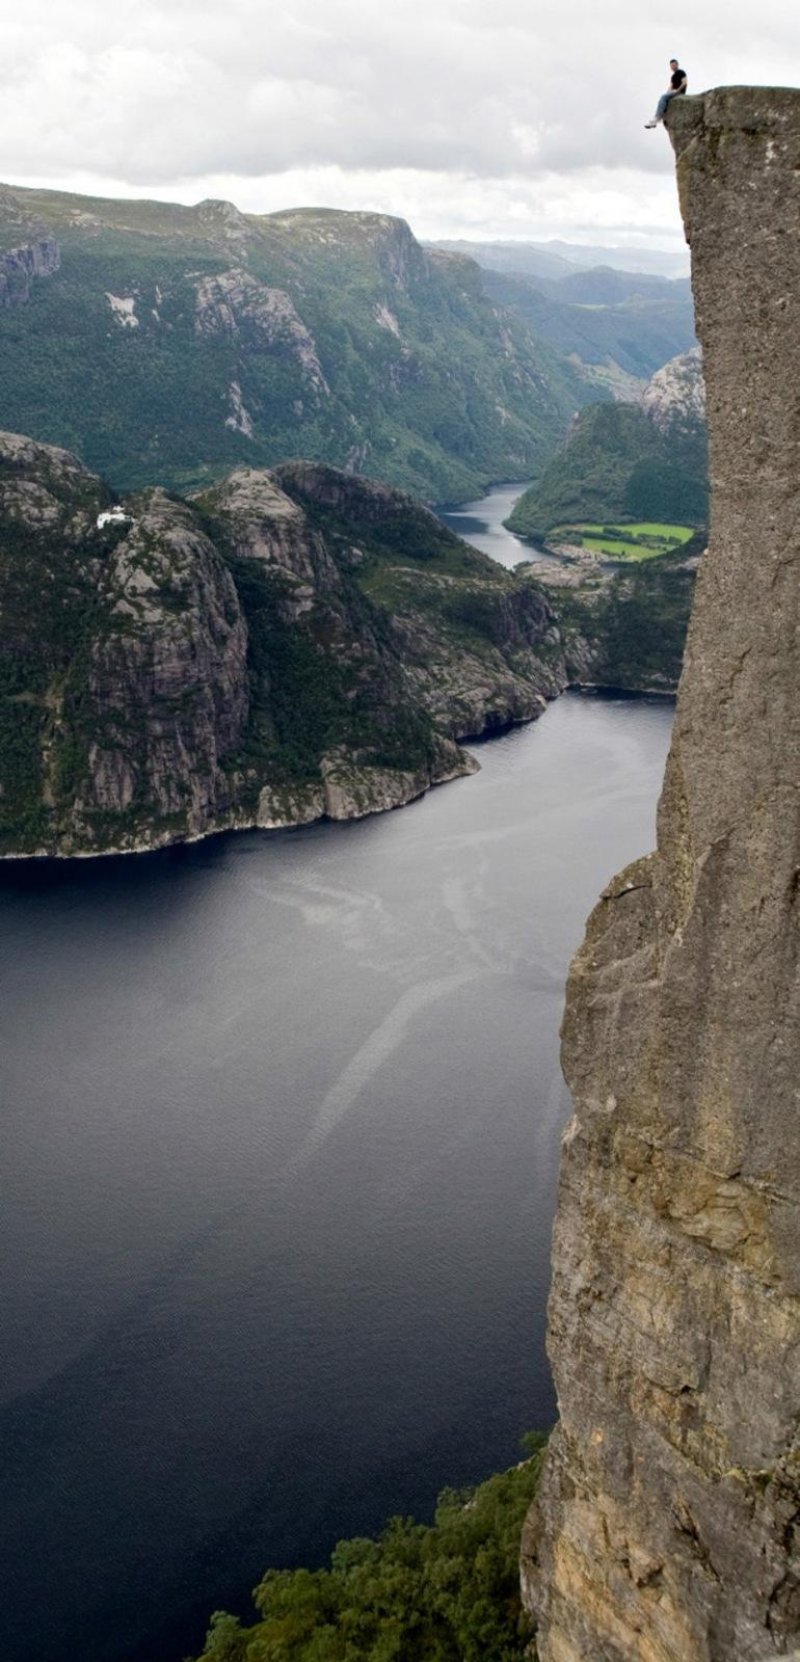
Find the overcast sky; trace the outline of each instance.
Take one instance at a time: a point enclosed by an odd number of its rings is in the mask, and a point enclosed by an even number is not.
[[[795,6],[782,0],[677,0],[671,7],[640,0],[326,0],[75,0],[0,0],[4,44],[0,72],[0,179],[101,194],[152,195],[188,202],[222,196],[255,213],[308,204],[379,209],[404,215],[421,237],[548,238],[678,247],[681,239],[668,139],[643,127],[675,54],[687,68],[691,90],[744,81],[790,85],[800,82],[800,33]]]

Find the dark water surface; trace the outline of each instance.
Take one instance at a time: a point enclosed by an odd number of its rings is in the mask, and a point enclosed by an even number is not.
[[[517,1458],[519,1434],[554,1417],[542,1337],[559,1134],[569,1109],[556,1058],[565,971],[589,909],[610,873],[649,847],[672,710],[667,705],[564,697],[537,723],[478,749],[483,771],[393,815],[283,834],[241,834],[142,858],[0,867],[2,998],[2,1508],[3,1662],[172,1662],[198,1646],[211,1608],[239,1606],[266,1565],[321,1561],[339,1536],[376,1529],[392,1511],[428,1512],[440,1486],[473,1481]]]
[[[527,487],[526,482],[497,486],[487,495],[456,509],[438,509],[439,517],[458,535],[505,567],[512,569],[522,561],[536,560],[562,564],[557,558],[521,539],[504,528],[503,521],[508,518],[515,503]]]

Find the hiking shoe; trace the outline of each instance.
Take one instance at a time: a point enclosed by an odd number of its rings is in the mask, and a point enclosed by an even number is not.
[[[644,124],[646,129],[651,129],[655,128],[658,124],[657,119],[653,119]]]

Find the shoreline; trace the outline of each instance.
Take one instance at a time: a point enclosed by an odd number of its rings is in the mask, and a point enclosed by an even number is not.
[[[46,848],[0,854],[0,866],[51,861],[60,863],[145,856],[179,848],[233,833],[259,831],[269,834],[298,830],[324,823],[349,824],[384,813],[397,811],[424,797],[429,791],[480,772],[480,762],[467,748],[463,753],[470,763],[426,779],[398,771],[395,777],[406,782],[405,787],[383,801],[361,802],[352,797],[352,806],[345,812],[330,812],[331,786],[325,779],[297,787],[295,802],[306,791],[315,811],[279,817],[249,818],[232,815],[218,823],[177,835],[164,834],[118,846],[62,851]],[[485,745],[537,720],[566,693],[574,693],[581,697],[626,700],[644,699],[662,703],[676,700],[677,690],[646,688],[620,688],[591,683],[571,682],[529,716],[506,722],[499,728],[487,728],[483,733],[466,735],[455,743]],[[344,792],[339,784],[332,788],[339,796],[338,807],[344,807]],[[271,791],[267,785],[261,793],[262,801]],[[380,776],[386,782],[386,773]]]

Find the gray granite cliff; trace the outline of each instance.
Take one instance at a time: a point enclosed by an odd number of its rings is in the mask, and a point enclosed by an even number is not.
[[[523,1541],[523,1592],[538,1622],[540,1662],[761,1662],[800,1650],[800,999],[798,992],[800,705],[798,698],[798,566],[800,562],[800,91],[733,88],[679,101],[670,114],[706,377],[713,505],[710,545],[700,571],[658,824],[658,850],[613,879],[596,907],[570,973],[562,1057],[576,1110],[565,1135],[554,1242],[549,1344],[561,1412],[539,1498]]]
[[[34,279],[51,275],[60,268],[60,248],[55,238],[44,235],[30,242],[0,254],[0,308],[7,308],[26,303],[30,297],[31,289]]]
[[[554,616],[540,587],[468,548],[427,509],[388,486],[308,463],[288,463],[273,471],[241,467],[189,501],[152,488],[112,506],[107,488],[66,451],[0,432],[0,856],[140,851],[226,829],[306,824],[323,817],[346,820],[404,804],[438,783],[475,771],[477,764],[458,742],[535,718],[566,684],[566,663]]]

